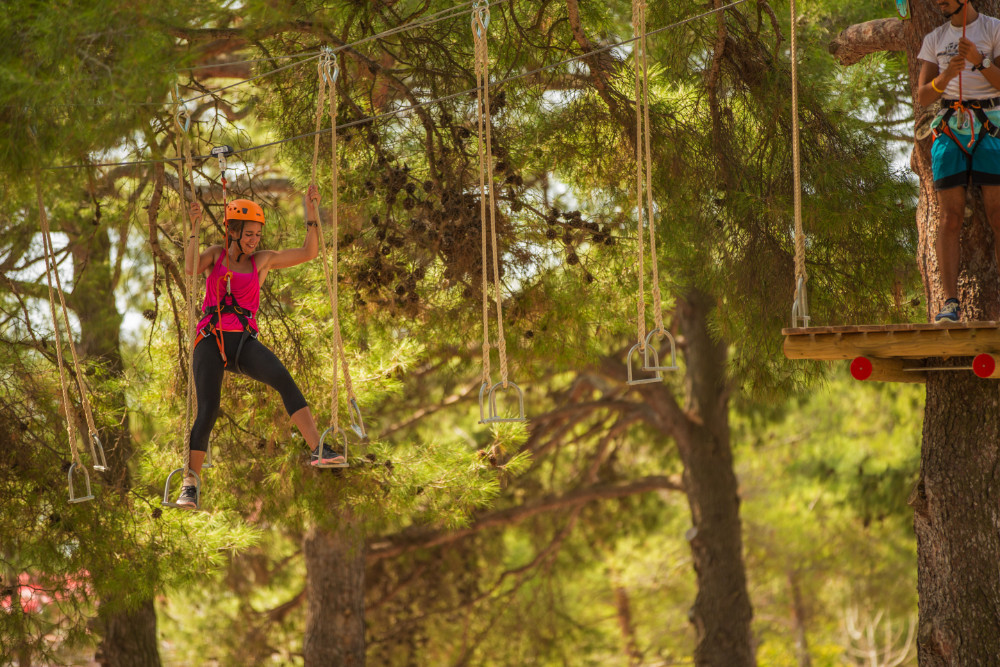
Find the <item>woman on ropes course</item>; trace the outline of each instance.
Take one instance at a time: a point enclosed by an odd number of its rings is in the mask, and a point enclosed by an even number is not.
[[[941,215],[936,247],[941,282],[946,301],[934,320],[940,323],[958,322],[960,315],[957,285],[959,272],[960,238],[966,202],[967,186],[981,186],[987,218],[994,232],[997,257],[1000,265],[1000,131],[1000,68],[994,62],[1000,54],[1000,20],[979,13],[968,0],[937,0],[938,6],[948,21],[926,35],[918,56],[921,66],[917,95],[920,105],[928,106],[939,100],[941,109],[931,125],[935,138],[931,149],[933,178]]]
[[[303,247],[280,250],[258,250],[265,222],[263,209],[251,200],[237,199],[228,203],[225,210],[226,246],[213,245],[199,254],[198,233],[193,233],[189,238],[185,258],[185,271],[192,276],[209,271],[202,309],[204,316],[198,324],[192,360],[194,383],[197,396],[197,416],[191,429],[189,470],[176,505],[189,508],[197,507],[197,483],[195,475],[200,475],[210,435],[219,414],[222,380],[225,371],[240,373],[264,383],[278,391],[291,420],[313,451],[312,465],[327,466],[344,462],[342,456],[325,446],[321,457],[318,453],[320,435],[307,402],[288,371],[275,355],[257,339],[256,313],[260,302],[260,288],[270,270],[294,267],[318,256],[318,223],[319,191],[315,185],[309,187],[307,198],[307,229]],[[197,230],[202,212],[199,203],[193,202],[189,210],[193,226]]]

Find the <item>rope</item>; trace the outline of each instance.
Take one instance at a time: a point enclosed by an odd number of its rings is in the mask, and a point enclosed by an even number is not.
[[[486,176],[484,172],[485,146],[482,138],[484,133],[483,100],[483,78],[479,54],[479,43],[476,37],[478,11],[473,11],[472,26],[475,44],[475,61],[474,65],[476,80],[477,108],[477,126],[479,169],[479,181],[481,224],[481,270],[482,286],[481,291],[483,332],[482,355],[482,384],[492,387],[489,330],[489,290],[487,272],[487,240],[488,236],[487,223],[486,199],[484,195],[486,188]]]
[[[66,329],[66,336],[72,359],[76,383],[89,433],[88,445],[94,465],[100,465],[101,461],[98,457],[94,444],[98,434],[88,396],[82,368],[73,338],[68,309],[60,278],[55,263],[54,247],[51,239],[49,223],[42,198],[40,181],[36,180],[36,187],[44,238],[48,246],[48,251],[51,255],[52,271]]]
[[[492,135],[491,127],[489,91],[489,58],[488,47],[489,3],[477,1],[474,5],[472,17],[472,26],[475,48],[477,91],[477,112],[479,137],[481,220],[485,229],[485,217],[484,212],[486,192],[484,187],[488,181],[489,203],[490,233],[493,258],[493,273],[497,320],[497,345],[499,356],[502,386],[506,389],[508,385],[508,370],[503,322],[502,302],[499,269],[499,257],[496,226],[496,204],[493,174]],[[488,327],[484,326],[484,357],[488,356],[488,338],[486,332]],[[484,300],[486,295],[485,285],[486,257],[484,252],[483,258]],[[484,378],[488,367],[484,365]],[[485,156],[483,149],[485,133]]]
[[[178,113],[174,115],[175,125],[182,140],[180,152],[184,160],[178,164],[183,237],[187,237],[189,245],[192,237],[197,237],[199,233],[198,224],[192,223],[188,228],[188,217],[183,209],[187,201],[185,190],[184,165],[187,165],[190,182],[192,202],[195,198],[194,173],[189,136],[180,123],[180,105],[179,98],[175,96]],[[187,365],[187,377],[184,430],[181,442],[187,442],[184,452],[184,478],[188,476],[190,469],[190,438],[195,407],[193,367],[193,359],[189,357]],[[193,272],[186,276],[185,282],[187,294],[188,342],[192,358],[196,335],[196,303],[195,286],[196,276]]]
[[[339,428],[339,403],[338,360],[344,376],[345,391],[350,402],[356,406],[356,399],[341,332],[339,316],[339,223],[338,200],[339,185],[338,136],[337,131],[331,131],[331,187],[333,200],[331,216],[332,236],[332,278],[327,256],[327,250],[321,221],[317,220],[318,241],[322,254],[322,261],[328,296],[331,306],[334,334],[334,352],[333,379],[331,393],[331,417],[335,433]],[[315,186],[318,167],[320,127],[325,98],[329,98],[329,114],[332,128],[336,128],[336,121],[338,113],[338,100],[336,92],[336,81],[340,71],[333,60],[333,50],[326,50],[320,60],[318,68],[319,82],[315,122],[316,129],[310,181]]]
[[[645,350],[646,332],[645,328],[644,223],[648,224],[651,260],[652,288],[655,330],[665,331],[662,313],[662,301],[658,275],[658,266],[656,250],[656,232],[653,217],[651,141],[649,103],[649,84],[646,30],[646,0],[632,0],[632,25],[638,39],[634,53],[635,72],[636,124],[636,182],[638,245],[638,274],[637,331],[639,348]]]
[[[645,8],[642,0],[632,0],[632,17],[633,30],[640,35],[640,40],[636,47],[634,55],[635,67],[636,127],[636,181],[638,244],[638,288],[637,311],[637,332],[639,349],[645,349],[646,329],[645,331],[644,244],[643,213],[643,183],[642,160],[643,144],[642,137],[643,133],[642,96],[640,70],[641,65],[639,52],[642,44],[641,17],[644,13]]]
[[[638,40],[638,36],[613,43],[524,72],[493,81],[491,85],[498,86],[517,80],[534,76],[543,72],[627,45]],[[352,121],[339,125],[335,129],[339,131],[406,113],[434,104],[468,96],[477,90],[468,89]],[[164,158],[152,160],[139,160],[119,162],[89,163],[50,166],[43,169],[49,170],[147,165],[174,162],[179,158]],[[736,0],[730,3],[647,32],[646,36],[652,36],[742,4],[750,0]],[[305,133],[263,144],[251,146],[233,151],[234,155],[265,149],[331,131],[330,129],[323,129],[316,132]],[[193,156],[197,160],[209,159],[210,155]]]
[[[652,290],[654,314],[654,323],[659,331],[665,331],[663,323],[661,295],[658,273],[658,259],[656,251],[656,230],[653,218],[652,174],[651,147],[651,127],[649,105],[649,90],[648,57],[646,34],[646,0],[640,0],[641,14],[640,41],[642,61],[643,103],[644,124],[645,172],[645,181],[647,201],[646,214],[649,228],[652,278],[653,286]]]
[[[793,172],[793,196],[794,216],[796,303],[800,303],[802,307],[797,316],[807,320],[808,310],[807,293],[805,287],[808,277],[805,266],[805,239],[803,230],[801,210],[801,174],[797,62],[797,25],[796,0],[790,0],[791,23],[790,32],[792,128]],[[792,326],[798,326],[794,320]]]
[[[65,374],[65,368],[62,350],[61,337],[55,305],[55,298],[52,279],[52,274],[57,272],[54,250],[51,243],[49,224],[42,196],[40,181],[36,172],[36,193],[42,232],[43,250],[46,276],[48,287],[50,311],[52,320],[60,384],[67,424],[67,431],[71,452],[72,460],[78,467],[83,467],[78,448],[76,432],[69,395],[68,384]]]

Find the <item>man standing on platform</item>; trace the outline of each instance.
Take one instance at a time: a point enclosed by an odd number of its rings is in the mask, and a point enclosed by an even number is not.
[[[919,104],[928,106],[939,100],[941,109],[931,126],[935,137],[931,152],[934,183],[940,210],[940,223],[936,243],[936,252],[941,282],[946,301],[934,321],[940,323],[958,322],[960,313],[958,287],[960,240],[968,186],[981,186],[988,221],[994,230],[995,253],[1000,268],[1000,138],[1000,81],[1000,67],[994,62],[1000,54],[1000,20],[980,14],[968,0],[938,0],[937,4],[948,21],[926,35],[918,56],[921,66],[917,95]]]

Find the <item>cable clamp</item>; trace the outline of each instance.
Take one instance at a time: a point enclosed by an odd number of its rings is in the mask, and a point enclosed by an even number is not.
[[[324,78],[331,86],[335,85],[339,77],[339,65],[335,56],[334,50],[328,46],[321,47],[320,62],[320,69]]]

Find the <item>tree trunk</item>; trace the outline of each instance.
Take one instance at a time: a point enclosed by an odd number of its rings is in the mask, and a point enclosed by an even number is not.
[[[708,294],[695,290],[688,294],[676,311],[686,342],[687,424],[677,439],[678,449],[684,464],[684,480],[692,518],[692,527],[688,532],[697,579],[698,593],[689,616],[696,630],[695,664],[723,667],[737,667],[756,664],[751,625],[753,612],[748,594],[743,560],[738,485],[734,471],[728,419],[727,355],[725,342],[713,340],[708,328],[708,317],[714,304]]]
[[[365,559],[363,539],[357,526],[349,521],[344,521],[338,536],[313,526],[304,539],[303,547],[307,576],[306,591],[308,606],[303,652],[306,666],[360,667],[365,664],[364,589]]]
[[[918,659],[921,666],[995,664],[1000,652],[1000,625],[996,611],[1000,606],[1000,581],[996,570],[1000,557],[1000,492],[996,442],[1000,437],[996,383],[975,378],[970,372],[929,373],[922,446],[920,479],[911,497],[918,548],[918,578],[919,612]],[[998,273],[993,254],[993,236],[984,214],[978,189],[971,191],[967,219],[963,230],[959,289],[964,317],[971,320],[996,319],[1000,313]],[[937,110],[917,107],[915,117],[918,130],[911,163],[920,180],[920,197],[918,205],[919,258],[930,316],[943,303],[934,249],[939,219],[930,164],[931,138],[922,131]],[[913,3],[914,18],[905,33],[911,85],[915,99],[919,66],[917,56],[924,34],[945,21],[930,3]],[[975,6],[987,14],[997,16],[998,2],[981,0]]]
[[[806,630],[807,615],[798,580],[798,573],[791,568],[787,573],[789,588],[792,598],[792,617],[795,634],[795,651],[799,667],[812,667],[807,635]]]
[[[111,265],[111,244],[106,229],[84,228],[82,235],[71,234],[74,272],[73,293],[67,296],[68,304],[78,316],[81,326],[79,348],[81,356],[100,363],[111,376],[120,376],[124,369],[120,348],[120,330],[122,318],[115,305],[113,271]],[[101,641],[97,651],[97,658],[104,667],[160,667],[159,657],[155,607],[152,599],[141,602],[137,608],[123,610],[101,591],[98,581],[98,591],[102,596],[99,607]],[[123,394],[116,393],[105,396],[105,402],[91,401],[110,471],[102,474],[104,493],[117,493],[124,500],[131,485],[128,463],[133,453],[127,418],[127,407]],[[115,424],[101,430],[101,424]]]
[[[146,600],[136,609],[110,613],[106,612],[111,601],[105,597],[100,606],[102,639],[95,658],[102,667],[159,667],[161,663],[158,651],[155,608],[152,600]]]

